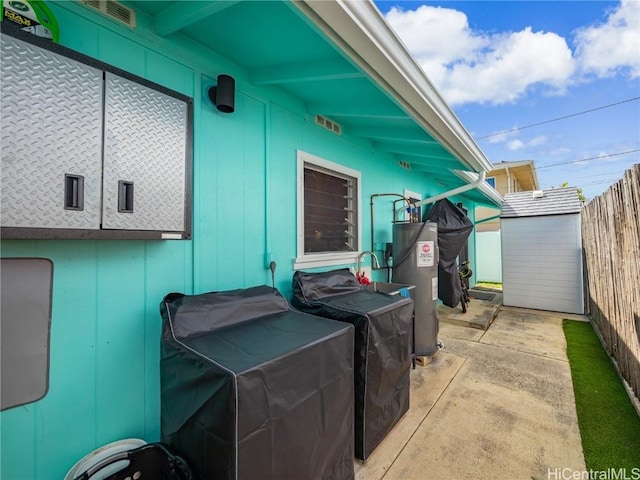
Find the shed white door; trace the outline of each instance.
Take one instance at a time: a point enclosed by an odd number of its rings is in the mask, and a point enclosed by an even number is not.
[[[502,251],[503,301],[504,305],[562,312],[584,314],[580,215],[558,215],[531,217],[507,218],[501,219]]]

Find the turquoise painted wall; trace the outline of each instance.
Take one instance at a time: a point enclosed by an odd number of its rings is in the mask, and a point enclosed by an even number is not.
[[[403,169],[392,159],[363,144],[330,133],[309,121],[301,103],[277,90],[251,87],[240,67],[188,43],[155,39],[148,29],[148,20],[140,14],[136,33],[101,19],[71,1],[51,5],[62,29],[62,44],[194,98],[193,241],[1,241],[2,257],[36,256],[50,258],[54,264],[53,305],[51,331],[50,388],[43,400],[1,412],[1,479],[49,480],[61,478],[78,459],[103,444],[132,436],[149,441],[159,441],[159,349],[161,322],[157,307],[165,294],[176,291],[189,294],[272,283],[270,273],[265,267],[264,255],[268,250],[277,263],[276,286],[288,297],[296,249],[296,148],[362,172],[362,245],[367,250],[370,243],[369,195],[381,192],[402,192],[404,188],[430,195],[440,192],[423,174]],[[236,113],[223,115],[205,103],[200,92],[221,72],[233,74],[237,78]],[[391,241],[390,200],[376,200],[376,241]]]

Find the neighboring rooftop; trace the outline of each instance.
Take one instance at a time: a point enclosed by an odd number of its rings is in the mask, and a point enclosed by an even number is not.
[[[504,172],[505,174],[516,177],[521,190],[527,191],[539,189],[539,186],[534,161],[532,160],[527,160],[523,161],[506,161],[494,163],[490,172],[486,173],[488,177],[498,175]],[[506,190],[503,194],[508,192]]]
[[[505,195],[501,214],[501,218],[509,218],[553,215],[574,214],[579,213],[582,207],[582,203],[579,198],[577,187],[569,187],[563,188],[512,193]]]

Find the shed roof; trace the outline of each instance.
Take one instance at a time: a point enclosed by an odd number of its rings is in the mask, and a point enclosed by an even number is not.
[[[582,207],[576,186],[567,188],[549,189],[548,190],[511,193],[505,195],[501,214],[501,218],[510,218],[552,215],[579,214]]]

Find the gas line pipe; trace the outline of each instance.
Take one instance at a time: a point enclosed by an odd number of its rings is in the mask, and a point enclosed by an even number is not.
[[[375,242],[374,244],[374,198],[386,196],[392,196],[400,198],[406,202],[408,208],[415,208],[416,204],[410,199],[400,194],[394,193],[381,193],[377,194],[372,194],[370,197],[370,211],[371,249],[373,253],[374,249]],[[392,222],[396,222],[396,213],[395,209],[392,209],[393,216],[392,218]]]

